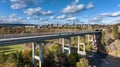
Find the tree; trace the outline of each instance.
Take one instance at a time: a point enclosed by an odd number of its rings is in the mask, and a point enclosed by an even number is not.
[[[14,53],[12,53],[8,55],[7,63],[8,62],[13,62],[17,61],[17,55]]]
[[[102,32],[101,43],[104,44],[105,44],[105,38],[104,40],[105,35],[105,31]]]
[[[2,51],[0,54],[0,64],[4,63],[5,61],[5,55]]]
[[[24,63],[27,64],[25,63],[30,63],[32,58],[31,59],[30,53],[31,55],[31,51],[27,50],[26,49],[23,53]]]
[[[76,67],[88,67],[88,60],[86,58],[82,58],[79,60],[80,61],[76,63]]]
[[[30,67],[30,65],[29,64],[25,64],[25,66],[23,67]]]
[[[118,26],[119,25],[114,25],[113,30],[114,32],[113,33],[115,34],[113,35],[115,39],[119,37]]]
[[[77,53],[75,52],[76,53],[72,53],[68,55],[68,61],[71,65],[75,67],[75,63],[78,61],[79,57]]]
[[[22,53],[23,52],[18,52],[17,55],[17,65],[18,63],[19,67],[22,67],[24,64],[24,59]]]

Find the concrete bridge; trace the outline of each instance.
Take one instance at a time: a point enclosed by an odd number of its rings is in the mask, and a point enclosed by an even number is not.
[[[67,53],[70,54],[71,52],[71,44],[72,40],[71,38],[75,36],[78,36],[78,45],[77,49],[78,47],[77,53],[79,54],[86,55],[85,46],[86,48],[86,37],[88,38],[88,42],[92,41],[91,42],[94,44],[96,38],[94,38],[102,32],[100,31],[82,31],[80,32],[69,32],[55,33],[39,34],[29,34],[19,35],[21,34],[17,35],[19,34],[16,35],[14,34],[0,35],[0,46],[5,46],[18,44],[27,43],[32,43],[32,52],[33,64],[35,64],[37,59],[38,61],[39,59],[39,67],[41,67],[41,63],[43,63],[43,52],[42,41],[54,39],[62,39],[62,52],[65,52],[65,50],[69,52]],[[37,43],[39,46],[39,51],[40,49],[39,56],[36,56],[36,54],[35,47]],[[65,47],[65,39],[66,39],[70,42],[68,44],[70,45],[67,47]],[[80,42],[81,37],[85,38],[84,39],[84,42]],[[90,40],[90,39],[89,35],[92,35],[92,39]],[[80,49],[80,46],[83,46],[83,50]]]

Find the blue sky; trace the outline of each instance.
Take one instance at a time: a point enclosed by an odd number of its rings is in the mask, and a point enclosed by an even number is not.
[[[62,24],[66,23],[73,24],[71,23],[86,24],[110,24],[119,23],[120,21],[120,0],[0,0],[0,23],[22,23],[39,24],[46,24],[53,23],[58,24],[56,23]]]

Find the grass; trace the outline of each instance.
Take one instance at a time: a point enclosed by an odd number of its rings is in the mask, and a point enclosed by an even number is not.
[[[12,46],[6,46],[0,47],[0,52],[4,52],[2,53],[7,54],[19,52],[23,50],[23,46],[21,45],[14,45]]]

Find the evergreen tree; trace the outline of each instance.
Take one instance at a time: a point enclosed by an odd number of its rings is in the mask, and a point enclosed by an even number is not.
[[[12,53],[8,55],[7,63],[8,62],[16,62],[17,60],[17,55],[14,53]]]
[[[17,62],[20,67],[22,67],[24,65],[24,61],[23,57],[22,52],[18,52],[17,55]]]
[[[105,38],[104,40],[105,35],[105,31],[102,32],[101,42],[104,46],[105,43]]]
[[[119,25],[114,25],[113,29],[114,33],[114,35],[113,35],[115,39],[119,37],[118,26]]]
[[[77,53],[72,53],[68,55],[68,62],[73,66],[75,66],[75,63],[78,61],[79,57]]]
[[[0,64],[4,63],[5,61],[5,56],[3,52],[1,52],[0,55]]]

